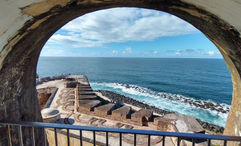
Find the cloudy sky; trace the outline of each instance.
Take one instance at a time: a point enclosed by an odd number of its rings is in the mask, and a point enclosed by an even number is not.
[[[165,57],[170,58],[222,58],[218,50],[201,32],[191,25],[184,21],[172,15],[163,12],[151,10],[134,8],[113,8],[115,9],[110,9],[93,12],[80,17],[70,22],[57,31],[48,41],[45,45],[41,53],[41,56],[61,56],[78,57],[76,56],[85,57],[156,57],[161,58]]]

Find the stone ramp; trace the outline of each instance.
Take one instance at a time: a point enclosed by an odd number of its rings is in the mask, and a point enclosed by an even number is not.
[[[100,117],[104,117],[111,114],[112,112],[112,110],[114,110],[116,106],[116,105],[112,103],[107,103],[109,104],[102,105],[98,107],[97,106],[94,110],[95,115]]]
[[[136,112],[131,115],[131,121],[138,125],[142,126],[146,126],[148,125],[148,121],[150,121],[153,115],[153,112],[150,110],[144,109],[140,109],[140,110]]]
[[[176,125],[178,132],[200,133],[204,133],[205,131],[201,125],[200,125],[196,119],[192,117],[179,114],[165,114],[163,118],[169,121],[173,121],[177,124]]]
[[[112,111],[112,119],[115,120],[121,120],[122,121],[128,119],[126,118],[130,118],[131,111],[131,107],[129,106],[125,106],[125,105],[121,107]]]
[[[176,132],[193,133],[205,133],[205,130],[203,128],[194,117],[192,117],[180,114],[176,114],[172,113],[173,114],[167,114],[163,116],[163,119],[173,123],[175,123]],[[195,140],[195,145],[202,146],[207,146],[207,142],[204,138],[204,140]],[[186,145],[191,145],[192,143],[192,139],[188,139],[182,139],[185,140]]]
[[[163,118],[164,117],[157,117],[155,118],[154,119],[154,123],[153,123],[156,127],[156,129],[162,131],[177,132],[177,130],[174,124],[170,123],[172,122],[168,120]]]

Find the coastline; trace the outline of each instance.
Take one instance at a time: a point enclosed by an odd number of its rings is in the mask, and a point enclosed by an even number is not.
[[[108,98],[109,100],[113,102],[117,102],[121,104],[125,103],[126,104],[132,105],[136,107],[153,110],[152,111],[160,116],[163,116],[167,114],[173,113],[178,114],[178,113],[167,111],[144,103],[131,98],[114,92],[105,90],[94,90],[99,93]],[[224,128],[207,122],[203,121],[199,119],[195,118],[204,129],[210,134],[222,134],[224,130]],[[68,78],[71,75],[69,74],[65,74],[67,75],[63,75],[48,77],[40,78],[36,78],[36,85],[42,84],[42,83],[55,80],[60,80]]]
[[[110,91],[104,90],[95,90],[95,91],[100,93],[104,96],[108,98],[109,98],[110,101],[120,103],[125,103],[141,108],[149,109],[161,116],[163,116],[170,113],[174,113],[176,112],[172,112],[157,108],[158,107],[151,106],[147,104],[141,102],[126,96]],[[196,119],[202,127],[206,130],[211,133],[222,134],[224,130],[224,128],[207,122],[201,120],[196,118]]]

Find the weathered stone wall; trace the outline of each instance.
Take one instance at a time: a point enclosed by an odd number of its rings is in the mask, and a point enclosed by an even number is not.
[[[48,105],[46,105],[49,99],[51,100],[53,100],[49,98],[52,97],[53,97],[57,89],[54,87],[46,87],[48,88],[43,88],[37,89],[38,97],[38,102],[40,106],[40,110],[41,110],[47,106]]]
[[[67,142],[67,136],[66,132],[63,132],[57,131],[57,140],[58,146],[64,146],[68,145]],[[50,146],[54,146],[55,144],[55,135],[54,131],[50,129],[46,129],[47,139]],[[80,142],[79,135],[76,135],[70,134],[70,146],[80,146]],[[91,140],[83,140],[82,143],[84,146],[93,146],[93,142],[92,144]],[[97,142],[96,146],[101,146],[105,144],[98,144]]]
[[[159,0],[109,0],[105,1],[101,0],[23,0],[13,1],[0,1],[0,79],[0,109],[2,121],[41,121],[40,111],[37,99],[35,85],[36,67],[39,55],[42,48],[45,43],[52,34],[69,21],[77,17],[87,13],[102,9],[116,7],[135,7],[146,8],[165,11],[177,16],[189,22],[205,34],[218,48],[222,54],[232,75],[233,87],[233,98],[232,105],[228,119],[225,134],[234,135],[241,135],[241,82],[240,78],[241,70],[241,21],[240,17],[241,9],[241,0],[235,0],[173,0],[169,1]],[[26,131],[24,145],[29,145],[29,136]],[[6,137],[1,135],[0,140]],[[44,131],[40,131],[35,134],[39,134]],[[38,142],[42,142],[41,137]]]

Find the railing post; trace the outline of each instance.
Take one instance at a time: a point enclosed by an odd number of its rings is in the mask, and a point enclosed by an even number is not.
[[[151,140],[150,135],[148,135],[148,146],[150,146]]]
[[[23,146],[23,139],[22,130],[22,126],[20,124],[19,129],[19,135],[20,145]]]
[[[32,136],[33,146],[35,146],[35,129],[36,128],[32,127]]]
[[[120,145],[121,146],[122,146],[122,133],[119,133]]]
[[[136,146],[136,134],[134,134],[134,146]]]
[[[11,127],[8,123],[7,128],[8,126],[8,133],[9,141],[9,145],[12,146],[12,142],[11,131]]]
[[[58,141],[57,134],[57,130],[58,129],[54,128],[55,140],[55,146],[58,146]]]
[[[180,137],[178,137],[177,146],[180,146]]]
[[[211,146],[211,141],[212,140],[208,139],[208,146]]]
[[[195,146],[195,140],[196,139],[192,138],[192,146]]]
[[[163,146],[165,146],[165,136],[163,136],[162,145]]]
[[[227,140],[224,140],[224,146],[227,146]]]
[[[67,145],[70,146],[69,131],[69,129],[67,129]]]
[[[44,145],[47,146],[47,137],[46,133],[45,128],[43,128],[44,130]]]
[[[106,132],[106,146],[108,146],[108,132]]]
[[[80,132],[80,146],[83,146],[82,139],[82,130],[78,131]]]
[[[96,134],[94,130],[93,132],[93,142],[94,146],[96,146],[96,138],[95,134]]]

